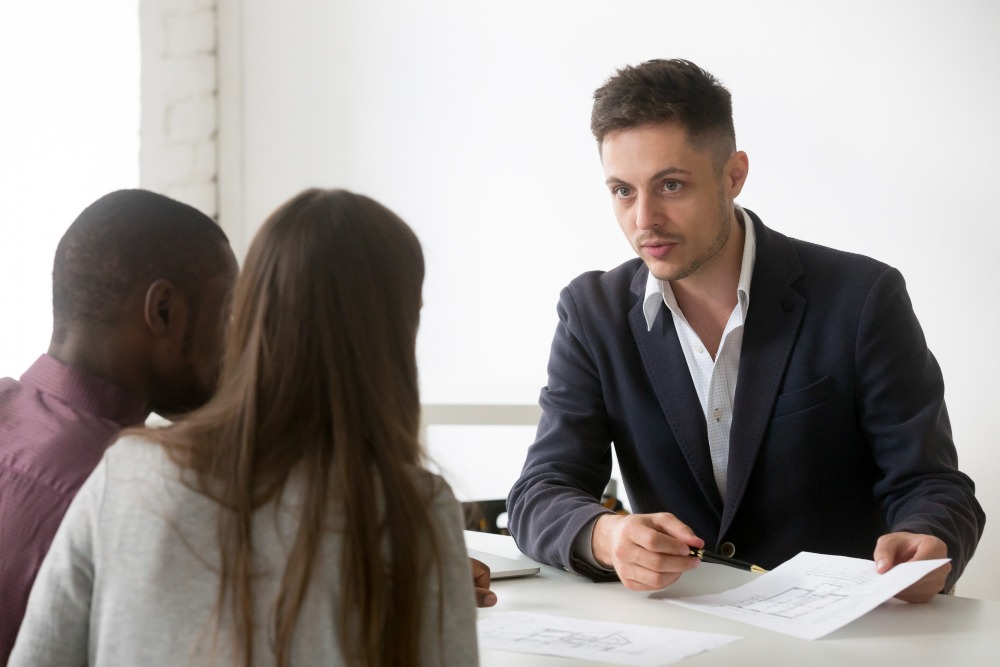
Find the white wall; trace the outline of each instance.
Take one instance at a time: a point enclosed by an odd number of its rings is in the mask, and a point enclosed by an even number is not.
[[[137,0],[55,0],[48,2],[1,0],[0,5],[0,314],[0,377],[18,377],[48,346],[52,328],[51,273],[56,246],[65,230],[85,207],[109,191],[137,186],[139,173],[139,40]]]
[[[995,194],[1000,177],[1000,4],[988,0],[791,2],[654,2],[425,0],[419,3],[368,0],[351,2],[220,0],[222,163],[239,165],[221,173],[221,220],[241,247],[271,209],[306,185],[347,187],[376,197],[410,221],[423,241],[429,267],[419,348],[423,396],[426,402],[533,403],[543,382],[558,290],[582,270],[613,267],[632,255],[614,222],[589,127],[590,93],[617,67],[655,57],[688,57],[718,75],[734,94],[738,143],[750,156],[751,176],[740,200],[780,232],[883,259],[903,270],[929,341],[942,366],[962,465],[978,482],[980,500],[994,520],[1000,520],[1000,457],[995,446],[1000,358],[989,345],[1000,325],[996,294],[1000,240]],[[1000,600],[1000,540],[991,524],[959,592]]]

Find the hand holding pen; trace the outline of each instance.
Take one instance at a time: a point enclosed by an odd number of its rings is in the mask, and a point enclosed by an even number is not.
[[[673,583],[685,572],[700,566],[701,560],[690,557],[690,549],[700,549],[704,547],[704,541],[697,537],[689,527],[672,514],[665,513],[622,515],[606,514],[599,517],[594,525],[591,540],[592,553],[598,564],[613,570],[625,586],[632,590],[659,590]]]

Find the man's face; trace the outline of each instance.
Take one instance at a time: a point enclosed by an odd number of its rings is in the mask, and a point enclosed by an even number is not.
[[[235,258],[227,248],[230,262],[226,269],[212,278],[201,286],[197,307],[192,310],[188,307],[183,330],[183,337],[169,366],[160,368],[160,378],[159,387],[154,389],[151,408],[160,415],[173,416],[197,408],[206,403],[215,391],[219,368],[223,352],[225,330],[229,313],[230,299],[238,270]],[[189,307],[191,299],[185,299]]]
[[[601,145],[602,162],[618,223],[638,255],[642,258],[652,275],[661,280],[678,281],[690,277],[708,277],[730,237],[734,216],[733,199],[739,193],[746,175],[746,155],[738,152],[728,159],[720,174],[713,159],[716,155],[709,149],[697,150],[689,142],[684,128],[675,123],[668,122],[640,126],[607,133]]]

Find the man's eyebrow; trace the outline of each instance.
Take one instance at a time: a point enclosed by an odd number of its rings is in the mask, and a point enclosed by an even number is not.
[[[689,175],[692,173],[690,170],[675,166],[671,166],[663,169],[657,172],[649,179],[651,182],[656,181],[668,176],[680,174]],[[606,185],[630,185],[629,183],[615,176],[610,176],[605,181]]]
[[[661,170],[652,176],[651,181],[655,181],[667,176],[678,174],[690,175],[691,171],[680,167],[672,166]]]

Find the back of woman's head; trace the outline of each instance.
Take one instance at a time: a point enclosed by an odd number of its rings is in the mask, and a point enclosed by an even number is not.
[[[284,442],[280,452],[257,451],[259,465],[272,466],[274,457],[289,455],[288,444],[314,446],[320,441],[330,445],[337,435],[354,440],[412,444],[419,418],[415,345],[424,269],[419,241],[407,225],[388,209],[369,198],[341,190],[306,190],[283,205],[262,226],[251,245],[235,295],[221,394],[238,394],[241,404],[254,406],[258,447]],[[392,453],[414,463],[416,452],[403,448]],[[338,435],[329,431],[339,426],[349,431]]]
[[[421,630],[420,609],[425,575],[439,562],[427,499],[412,475],[421,458],[417,435],[420,409],[415,353],[424,266],[419,242],[411,230],[391,211],[369,198],[341,190],[312,190],[297,195],[272,214],[255,235],[236,288],[218,391],[208,405],[155,438],[165,444],[177,461],[197,474],[200,490],[219,500],[220,569],[219,612],[233,617],[233,645],[245,665],[253,664],[254,634],[262,632],[272,637],[278,665],[287,664],[304,599],[313,582],[314,563],[331,525],[337,525],[342,537],[338,629],[342,647],[351,665],[416,663]],[[293,476],[301,488],[296,530],[268,629],[254,627],[255,606],[263,603],[253,595],[253,511],[278,496]]]

